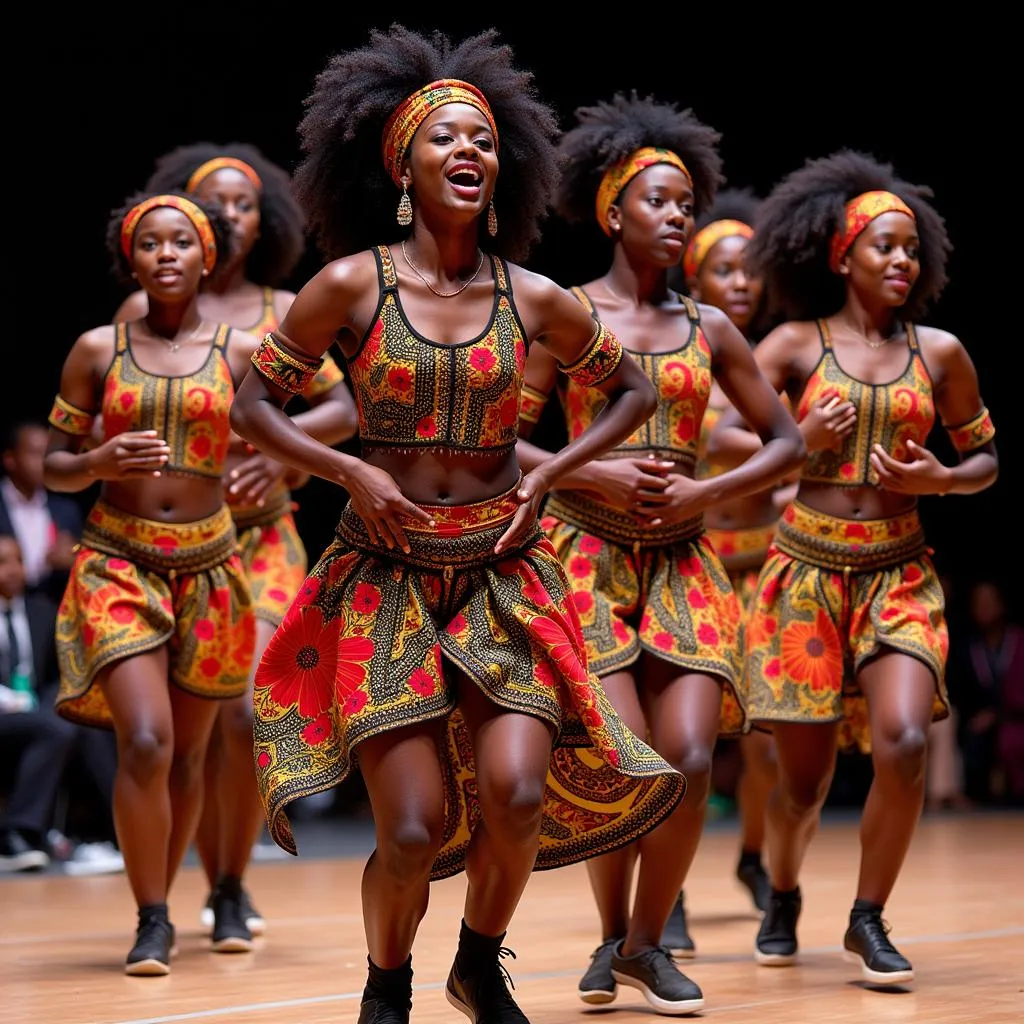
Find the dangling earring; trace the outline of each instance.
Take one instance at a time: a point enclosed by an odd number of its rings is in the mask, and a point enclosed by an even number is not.
[[[492,198],[488,206],[487,223],[488,232],[491,237],[495,237],[498,230],[498,223],[494,203]]]
[[[397,223],[401,226],[408,226],[412,221],[412,206],[410,198],[408,194],[406,181],[403,178],[402,185],[403,193],[398,204],[397,215]]]

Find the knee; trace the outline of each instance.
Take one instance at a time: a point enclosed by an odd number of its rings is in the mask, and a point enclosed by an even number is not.
[[[395,823],[383,834],[378,834],[376,857],[393,884],[402,887],[416,883],[428,876],[441,843],[442,823],[418,817],[408,817]]]
[[[803,818],[817,813],[823,805],[828,794],[831,782],[831,774],[820,779],[816,778],[783,779],[777,791],[786,810],[792,817]]]
[[[927,732],[916,725],[904,725],[893,735],[887,736],[881,743],[876,743],[875,756],[876,772],[880,775],[888,775],[895,778],[900,784],[911,785],[924,781],[927,757]]]
[[[219,713],[219,727],[226,742],[232,744],[242,744],[250,753],[253,745],[253,730],[254,716],[252,699],[243,699],[227,701]]]
[[[143,727],[133,730],[122,744],[118,755],[120,765],[136,782],[143,783],[169,770],[172,758],[172,747],[169,737],[160,735],[157,731]]]
[[[204,768],[207,746],[203,745],[191,745],[174,750],[170,774],[170,779],[172,787],[180,791],[187,791],[201,786],[204,778]]]
[[[520,843],[532,840],[538,833],[542,816],[546,779],[504,777],[499,780],[481,780],[481,790],[484,820],[489,830],[499,834],[509,842]]]
[[[687,781],[687,801],[704,800],[710,792],[712,764],[712,748],[704,743],[695,743],[686,746],[677,753],[668,755],[667,759],[672,766],[683,774]]]

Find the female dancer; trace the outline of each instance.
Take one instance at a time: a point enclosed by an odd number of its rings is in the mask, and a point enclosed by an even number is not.
[[[168,916],[167,894],[195,829],[201,807],[203,758],[220,701],[243,695],[252,660],[254,625],[250,591],[241,563],[222,478],[230,428],[227,412],[259,339],[201,317],[198,299],[200,284],[214,270],[218,254],[230,252],[231,226],[215,206],[175,193],[139,195],[111,217],[107,243],[125,280],[136,279],[148,296],[148,313],[131,323],[97,327],[80,335],[65,360],[53,408],[44,482],[55,491],[79,491],[101,481],[100,495],[90,511],[58,616],[57,638],[61,677],[57,708],[68,719],[114,729],[119,749],[113,808],[119,843],[140,915],[136,941],[126,961],[127,974],[167,974],[174,932]],[[97,415],[103,416],[99,442],[86,450]]]
[[[571,581],[591,664],[624,722],[688,777],[688,798],[667,822],[629,847],[587,863],[601,921],[602,940],[578,989],[584,1002],[601,1004],[616,998],[616,981],[638,988],[658,1011],[674,1014],[696,1011],[703,1004],[700,988],[678,971],[662,941],[666,922],[700,840],[716,735],[744,730],[743,703],[737,698],[739,607],[721,562],[703,532],[702,512],[724,500],[761,490],[798,465],[804,453],[797,427],[754,363],[748,343],[724,313],[669,291],[667,277],[693,232],[695,214],[712,201],[719,178],[718,134],[685,110],[647,98],[621,96],[577,111],[577,123],[561,140],[564,173],[556,201],[558,212],[569,221],[596,221],[613,244],[608,273],[574,292],[597,322],[609,324],[656,387],[660,399],[655,414],[605,458],[593,460],[561,478],[546,505],[544,525]],[[608,415],[604,396],[580,388],[542,347],[532,350],[527,366],[520,459],[525,467],[544,466],[550,455],[524,439],[548,394],[558,384],[570,438],[579,437]],[[701,482],[694,479],[696,444],[714,378],[755,426],[765,446],[743,466]],[[636,862],[640,869],[632,910],[629,906]]]
[[[466,869],[469,883],[459,948],[445,988],[448,1000],[476,1024],[523,1024],[527,1019],[510,996],[499,961],[504,934],[532,870],[571,863],[631,841],[667,817],[682,795],[684,779],[624,726],[587,667],[582,636],[564,572],[536,522],[537,507],[551,483],[630,435],[654,410],[654,391],[611,334],[555,283],[505,260],[528,252],[555,179],[554,117],[492,29],[458,43],[396,26],[372,33],[366,45],[334,57],[318,77],[300,131],[305,156],[296,173],[296,188],[331,262],[302,288],[278,330],[266,337],[231,414],[236,431],[271,456],[342,485],[350,495],[336,532],[265,653],[256,677],[256,766],[273,837],[295,852],[284,808],[294,798],[335,785],[358,760],[374,814],[378,842],[362,879],[369,968],[359,1024],[407,1024],[411,1006],[411,948],[428,901],[429,881]],[[530,344],[544,345],[577,381],[608,398],[607,411],[588,432],[524,478],[515,454],[523,366]],[[339,337],[359,412],[362,460],[326,448],[293,425],[281,410]]]
[[[240,142],[222,146],[201,142],[176,148],[158,159],[146,187],[154,191],[181,190],[219,204],[234,228],[234,251],[204,283],[198,306],[205,317],[238,326],[260,338],[277,327],[295,294],[279,287],[294,270],[304,248],[304,219],[286,171],[266,158],[257,147]],[[207,752],[203,810],[194,842],[209,883],[209,895],[202,913],[202,924],[211,930],[214,951],[251,949],[252,934],[262,934],[266,926],[242,881],[264,819],[252,765],[253,710],[251,690],[222,705]],[[287,468],[232,435],[225,467],[225,483],[243,562],[253,594],[256,629],[254,668],[303,581],[308,567],[307,556],[296,526],[290,489]],[[336,362],[329,356],[303,393],[293,420],[326,444],[336,444],[352,436],[356,429],[355,407]],[[146,293],[140,290],[127,298],[115,316],[115,322],[142,316],[146,309]]]
[[[687,293],[695,300],[721,308],[753,347],[763,335],[764,311],[762,278],[748,272],[744,253],[753,234],[759,199],[750,189],[734,188],[718,191],[713,207],[698,219],[696,232],[687,247],[681,267]],[[744,614],[769,546],[780,511],[795,493],[795,483],[789,482],[709,508],[705,514],[706,533],[726,568]],[[738,789],[740,824],[740,853],[735,873],[760,911],[766,911],[770,885],[762,860],[767,802],[775,782],[774,754],[770,734],[754,729],[739,737],[736,745],[741,761]],[[706,437],[730,404],[717,383],[713,388],[702,424],[697,467],[698,476],[713,475],[728,467],[710,463],[704,451]],[[682,897],[670,917],[667,933],[686,925]]]
[[[881,916],[906,854],[923,804],[928,724],[949,713],[944,674],[948,645],[942,589],[929,556],[916,508],[922,494],[975,493],[993,484],[998,472],[992,423],[979,395],[976,371],[962,343],[948,332],[916,323],[943,290],[949,240],[928,188],[907,183],[871,155],[844,150],[809,162],[783,180],[764,202],[746,255],[753,271],[764,273],[770,304],[787,318],[756,347],[755,358],[771,382],[791,398],[810,452],[795,499],[784,511],[750,606],[745,681],[750,716],[773,727],[780,781],[769,805],[767,835],[772,894],[756,940],[756,958],[765,965],[791,964],[797,953],[796,924],[802,906],[798,875],[832,779],[838,746],[856,745],[872,754],[874,777],[861,820],[861,871],[843,948],[870,983],[897,984],[913,979],[912,965],[893,945]],[[945,467],[924,445],[937,416],[945,424],[961,462]],[[709,442],[712,450],[736,430],[727,413]]]

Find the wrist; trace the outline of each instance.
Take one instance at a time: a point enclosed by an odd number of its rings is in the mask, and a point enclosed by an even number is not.
[[[940,496],[945,496],[952,493],[953,487],[955,483],[955,477],[952,469],[947,467],[942,477],[939,482],[939,488],[937,492]]]

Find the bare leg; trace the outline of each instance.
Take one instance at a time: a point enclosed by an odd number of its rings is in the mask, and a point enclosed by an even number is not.
[[[816,724],[774,723],[773,729],[778,767],[778,784],[769,801],[767,821],[767,843],[772,886],[777,890],[787,892],[797,888],[801,867],[810,843],[817,829],[821,809],[829,790],[836,763],[838,728],[836,723]]]
[[[417,726],[390,731],[362,742],[358,748],[358,759],[371,804],[376,830],[376,848],[366,864],[362,880],[362,905],[369,957],[377,967],[390,970],[403,966],[410,957],[415,934],[428,906],[430,870],[441,843],[444,819],[444,792],[440,757],[440,732],[443,724],[427,723]]]
[[[489,701],[471,679],[460,677],[459,705],[472,738],[482,816],[473,833],[465,861],[468,884],[464,917],[467,927],[484,936],[500,936],[505,932],[535,864],[553,736],[552,726],[538,718],[520,713],[512,713]]]
[[[640,861],[635,900],[621,954],[626,958],[643,950],[659,946],[671,908],[680,891],[700,841],[710,783],[712,756],[720,722],[721,684],[712,676],[694,673],[680,674],[680,668],[647,656],[644,663],[643,702],[653,748],[687,777],[687,796],[669,818],[638,841]]]
[[[917,825],[924,799],[927,739],[936,687],[934,676],[922,662],[903,653],[887,652],[867,663],[859,672],[859,682],[868,702],[872,738],[874,777],[862,815],[861,836],[862,855],[857,898],[884,906],[895,884]]]
[[[225,710],[224,704],[219,704],[217,717],[210,738],[204,763],[204,796],[201,814],[194,841],[196,851],[208,883],[208,889],[212,890],[219,876],[219,847],[221,830],[219,780],[222,769],[222,754],[223,733],[221,717]]]
[[[738,789],[741,831],[741,853],[761,853],[764,843],[768,802],[777,780],[777,771],[773,741],[770,735],[759,731],[753,731],[739,738],[739,746],[743,763],[743,768]]]

